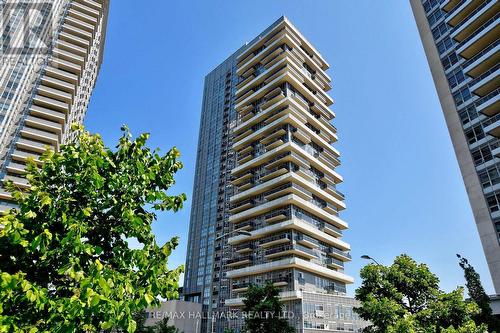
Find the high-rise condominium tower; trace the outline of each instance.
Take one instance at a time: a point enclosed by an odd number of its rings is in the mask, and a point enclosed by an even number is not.
[[[206,77],[194,189],[184,290],[185,300],[202,302],[209,318],[202,326],[202,332],[221,332],[228,327],[239,333],[243,324],[241,316],[228,316],[228,310],[237,313],[242,304],[242,297],[249,285],[271,282],[279,288],[287,309],[296,315],[289,320],[299,332],[356,330],[364,325],[353,312],[354,300],[345,297],[346,285],[354,281],[344,273],[344,263],[350,260],[350,245],[341,240],[342,232],[349,226],[338,215],[345,208],[344,197],[335,187],[343,180],[336,170],[339,165],[339,153],[332,145],[337,139],[336,129],[329,123],[336,115],[328,108],[334,101],[325,93],[331,88],[329,76],[324,72],[329,66],[319,53],[286,18],[282,17],[253,40],[242,47]]]
[[[40,155],[48,148],[57,150],[61,144],[72,140],[71,124],[83,121],[92,90],[95,84],[100,65],[102,60],[109,0],[53,0],[49,1],[35,0],[24,1],[14,0],[1,2],[2,20],[2,42],[0,70],[0,181],[10,180],[20,188],[26,188],[30,186],[24,176],[26,159],[30,157],[39,162]],[[2,189],[0,193],[0,210],[4,211],[12,207],[10,194]]]
[[[411,4],[433,77],[444,114],[468,194],[483,247],[497,294],[500,293],[500,151],[500,64],[500,3],[496,0],[410,0]]]

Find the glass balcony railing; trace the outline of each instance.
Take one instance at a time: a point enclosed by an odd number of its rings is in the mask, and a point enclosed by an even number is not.
[[[500,39],[498,39],[496,40],[485,48],[480,52],[470,59],[465,62],[462,66],[464,69],[473,63],[487,53],[498,45],[499,45],[500,41]]]
[[[471,87],[473,86],[496,71],[500,68],[500,64],[498,64],[493,67],[479,76],[473,80],[469,82],[469,87]]]
[[[467,1],[469,0],[462,0],[460,1],[449,11],[447,16],[449,17],[457,10]]]
[[[331,253],[335,253],[340,255],[351,259],[352,258],[350,253],[349,252],[340,250],[334,247],[331,247],[330,250]]]
[[[344,267],[344,262],[335,258],[329,258],[326,260],[326,264],[329,265],[337,265],[343,267]]]
[[[491,25],[500,17],[500,13],[497,13],[495,16],[486,22],[481,26],[474,31],[471,35],[466,38],[459,44],[458,44],[456,48],[457,50],[461,48],[487,28]]]
[[[475,101],[474,104],[477,108],[478,107],[482,104],[497,96],[500,92],[500,88],[497,88],[497,89],[491,92],[487,95]]]
[[[485,0],[475,9],[466,17],[462,20],[451,30],[451,34],[452,34],[456,31],[467,22],[467,21],[490,3],[497,0]]]

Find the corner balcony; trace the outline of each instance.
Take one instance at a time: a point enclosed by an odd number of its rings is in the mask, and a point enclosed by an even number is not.
[[[470,36],[463,40],[457,47],[456,52],[464,58],[469,59],[473,57],[491,44],[497,40],[500,33],[500,13],[499,13],[473,32]]]
[[[500,64],[497,65],[479,76],[470,83],[469,88],[471,92],[481,97],[483,97],[487,95],[496,89],[500,86]]]
[[[475,4],[479,5],[473,10],[454,27],[451,32],[450,36],[454,39],[459,42],[463,41],[466,38],[482,25],[492,18],[495,14],[499,12],[500,7],[500,3],[495,0],[485,0],[481,1],[469,1],[466,3]]]
[[[500,39],[494,42],[463,64],[463,72],[471,77],[475,78],[483,73],[500,62]]]

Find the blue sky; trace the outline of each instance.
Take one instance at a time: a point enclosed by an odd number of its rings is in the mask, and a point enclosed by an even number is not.
[[[494,292],[466,194],[423,50],[408,1],[398,0],[309,0],[244,0],[154,1],[112,0],[104,60],[88,112],[86,125],[89,130],[101,133],[109,146],[115,146],[121,124],[127,124],[135,134],[151,132],[150,145],[165,151],[176,145],[181,151],[184,168],[177,176],[177,184],[171,193],[185,192],[191,199],[204,76],[244,43],[251,39],[282,15],[286,15],[331,64],[330,75],[334,80],[331,95],[335,100],[333,108],[337,115],[334,124],[339,130],[339,141],[335,146],[341,151],[343,164],[339,171],[346,179],[340,188],[346,194],[348,208],[342,216],[352,228],[345,234],[345,240],[351,243],[353,259],[345,271],[356,278],[355,286],[348,289],[351,295],[359,282],[359,270],[366,262],[358,258],[367,253],[386,265],[399,253],[407,253],[419,261],[426,262],[440,278],[442,289],[449,290],[465,283],[454,253],[460,253],[469,258],[480,274],[488,293]],[[172,267],[185,262],[190,205],[189,199],[182,211],[176,214],[161,214],[153,227],[160,243],[178,234],[182,241],[170,260]]]

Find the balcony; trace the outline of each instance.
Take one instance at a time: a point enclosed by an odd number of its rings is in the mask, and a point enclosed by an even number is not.
[[[18,161],[26,163],[29,158],[33,159],[37,164],[41,164],[42,163],[40,157],[40,155],[33,153],[28,153],[23,151],[15,150],[12,155],[12,159],[16,161]]]
[[[279,270],[290,268],[297,268],[335,280],[347,283],[353,283],[353,278],[344,274],[344,273],[336,271],[315,263],[296,257],[286,258],[266,263],[233,270],[227,272],[227,278],[236,278],[249,276]]]
[[[482,1],[474,1],[471,3],[480,3],[477,7],[458,23],[452,31],[450,36],[454,39],[459,42],[463,41],[466,38],[482,25],[490,19],[497,13],[498,13],[500,4],[495,0],[486,0]]]
[[[322,230],[326,233],[331,235],[335,237],[341,237],[342,235],[342,230],[330,224],[326,223],[324,223],[321,227]]]
[[[495,96],[483,102],[476,107],[477,112],[480,112],[490,117],[495,115],[499,113],[500,111],[500,94],[496,94]]]
[[[239,246],[234,246],[232,250],[236,253],[241,254],[251,252],[256,249],[256,246],[252,243],[245,243],[247,244],[237,245]]]
[[[60,112],[68,113],[69,109],[69,105],[68,104],[54,99],[39,95],[35,96],[34,101],[35,105],[39,105],[39,106],[48,108],[56,110]]]
[[[249,220],[247,221],[246,221],[236,224],[234,228],[235,228],[235,231],[247,231],[251,230],[255,227],[255,223],[253,221]]]
[[[48,148],[54,149],[54,147],[48,144],[30,140],[24,138],[21,138],[16,142],[16,146],[20,149],[27,150],[41,154],[45,152]]]
[[[238,204],[234,204],[233,208],[230,209],[230,213],[232,214],[236,214],[240,212],[254,207],[256,204],[255,200],[251,199],[249,199],[236,203]]]
[[[248,264],[252,262],[254,257],[252,253],[251,255],[241,256],[239,256],[235,258],[233,258],[227,261],[226,264],[229,267],[235,267],[244,265]]]
[[[300,291],[284,291],[280,293],[279,297],[282,302],[294,300],[303,298],[302,297],[302,292]],[[241,298],[234,298],[230,299],[226,299],[225,301],[225,305],[229,307],[240,307],[244,305],[243,300],[245,299]]]
[[[30,139],[32,139],[44,142],[53,145],[57,145],[59,142],[59,136],[55,134],[48,132],[40,130],[26,126],[22,127],[20,132],[22,136],[22,137]]]
[[[318,248],[319,246],[318,241],[315,239],[309,236],[303,234],[299,234],[297,238],[297,243],[298,243],[312,249]]]
[[[476,0],[467,0],[460,2],[459,6],[455,7],[453,11],[449,12],[446,18],[446,21],[450,26],[455,27],[474,14],[475,10],[482,5],[484,6],[484,2],[488,2],[492,0],[482,0],[484,1]],[[497,0],[493,0],[495,2]]]
[[[481,97],[483,97],[487,95],[500,86],[500,64],[498,64],[492,68],[475,79],[469,84],[470,90],[473,93]]]
[[[72,73],[56,68],[52,66],[47,66],[45,70],[45,74],[48,76],[59,79],[72,84],[72,85],[78,84],[78,76]],[[76,88],[73,86],[72,90],[73,88],[73,90]]]
[[[329,268],[330,267],[337,269],[343,269],[344,267],[344,262],[335,258],[329,258],[326,260],[326,264]]]
[[[312,259],[317,258],[317,256],[314,251],[308,248],[301,245],[295,244],[296,245],[288,244],[289,245],[284,245],[276,247],[271,248],[265,251],[265,259],[272,259],[292,255],[308,259]]]
[[[278,235],[277,235],[265,238],[260,240],[258,245],[262,248],[266,248],[281,244],[290,243],[291,239],[291,238],[290,234],[286,233]]]
[[[500,39],[494,42],[463,64],[464,73],[474,78],[475,78],[497,64],[500,60]]]
[[[62,132],[62,124],[41,118],[30,115],[26,118],[25,123],[26,125],[45,131],[57,134],[61,134]]]
[[[500,28],[499,21],[500,13],[499,13],[477,29],[457,46],[457,53],[463,57],[469,59],[473,57],[487,47],[492,43],[497,40],[498,36],[500,32]]]
[[[264,220],[269,224],[275,223],[288,219],[289,217],[284,213],[280,211],[276,212],[266,215]]]
[[[24,164],[12,162],[8,164],[6,168],[7,168],[8,172],[16,174],[22,175],[26,173],[26,165]]]
[[[12,181],[13,185],[17,187],[22,189],[26,189],[30,188],[30,186],[28,181],[26,178],[22,178],[17,176],[8,175],[4,177],[3,182],[8,181]]]
[[[262,183],[273,179],[283,175],[289,172],[289,171],[286,167],[282,166],[283,167],[279,167],[272,169],[264,174],[264,175],[259,178]]]
[[[497,138],[499,138],[500,136],[500,119],[499,119],[484,128],[484,132]]]
[[[449,13],[452,9],[457,8],[455,7],[464,1],[465,0],[445,0],[441,5],[441,9],[444,11]]]
[[[348,261],[352,260],[351,254],[349,252],[345,251],[343,251],[334,247],[331,247],[329,253],[327,253],[331,256],[333,256],[340,260],[344,261]]]
[[[30,115],[31,115],[54,121],[60,124],[64,124],[66,119],[65,114],[54,110],[35,105],[31,105],[30,110]]]

